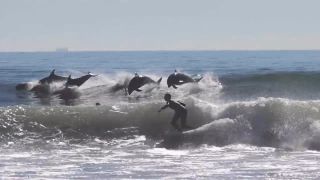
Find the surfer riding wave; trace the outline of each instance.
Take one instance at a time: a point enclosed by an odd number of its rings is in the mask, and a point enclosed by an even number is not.
[[[167,92],[164,96],[164,100],[166,101],[166,105],[165,105],[157,112],[160,112],[165,109],[169,107],[175,111],[175,113],[172,119],[171,124],[173,127],[179,131],[182,131],[182,129],[191,129],[191,127],[186,124],[187,112],[186,105],[183,103],[179,101],[176,102],[176,101],[171,100],[171,95],[168,93]],[[180,118],[180,122],[181,126],[179,127],[177,123],[177,122]]]

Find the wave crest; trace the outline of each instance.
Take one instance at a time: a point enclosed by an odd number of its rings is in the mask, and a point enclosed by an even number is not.
[[[301,148],[307,148],[320,150],[320,143],[317,141],[320,136],[320,101],[296,101],[280,98],[261,98],[255,101],[237,102],[226,104],[214,104],[192,97],[185,99],[189,113],[188,120],[189,125],[196,127],[203,126],[195,133],[187,133],[181,141],[183,143],[223,145],[242,143],[262,146],[281,147],[298,149]],[[20,139],[27,138],[31,139],[57,137],[64,138],[85,138],[98,136],[99,137],[108,139],[117,138],[125,136],[144,135],[152,139],[159,140],[166,136],[166,132],[171,131],[170,121],[174,113],[170,109],[158,114],[157,110],[164,104],[160,102],[142,103],[121,103],[111,106],[106,105],[102,106],[50,107],[38,107],[20,106],[0,108],[0,130],[2,139]]]

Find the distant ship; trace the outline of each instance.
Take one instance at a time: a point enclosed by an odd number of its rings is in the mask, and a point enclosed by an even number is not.
[[[68,48],[58,48],[57,47],[56,52],[68,52]]]

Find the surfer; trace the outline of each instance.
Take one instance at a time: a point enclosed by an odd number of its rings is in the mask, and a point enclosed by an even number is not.
[[[165,105],[157,112],[160,112],[168,107],[169,107],[175,111],[175,113],[172,119],[171,124],[173,127],[179,131],[182,131],[182,129],[192,129],[186,124],[187,112],[186,105],[183,103],[179,101],[176,102],[176,101],[171,100],[171,95],[168,93],[167,92],[164,96],[164,100],[166,101],[166,105]],[[178,119],[180,119],[181,125],[181,127],[179,127],[177,123]]]

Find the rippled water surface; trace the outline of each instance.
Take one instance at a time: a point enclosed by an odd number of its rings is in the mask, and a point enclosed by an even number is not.
[[[172,52],[160,51],[158,52],[78,52],[56,53],[0,53],[0,179],[128,179],[157,179],[161,178],[170,179],[318,179],[320,175],[320,51],[234,51]],[[65,88],[65,82],[53,83],[45,86],[45,91],[37,92],[29,91],[33,87],[37,87],[39,80],[49,75],[53,68],[59,76],[76,78],[85,75],[88,71],[99,75],[91,78],[79,87],[72,87],[69,92],[76,98],[65,99],[57,93]],[[159,108],[165,104],[162,96],[166,93],[170,93],[173,99],[185,102],[188,112],[187,123],[198,129],[182,133],[177,132],[169,125],[174,112],[170,108],[159,113]],[[162,77],[160,85],[151,84],[142,87],[140,92],[135,91],[130,95],[126,95],[124,90],[115,90],[115,86],[133,78],[135,71],[156,80]],[[196,75],[204,78],[198,83],[183,84],[176,89],[167,87],[167,77],[176,70],[190,76]],[[30,89],[16,90],[16,85],[26,83]]]

